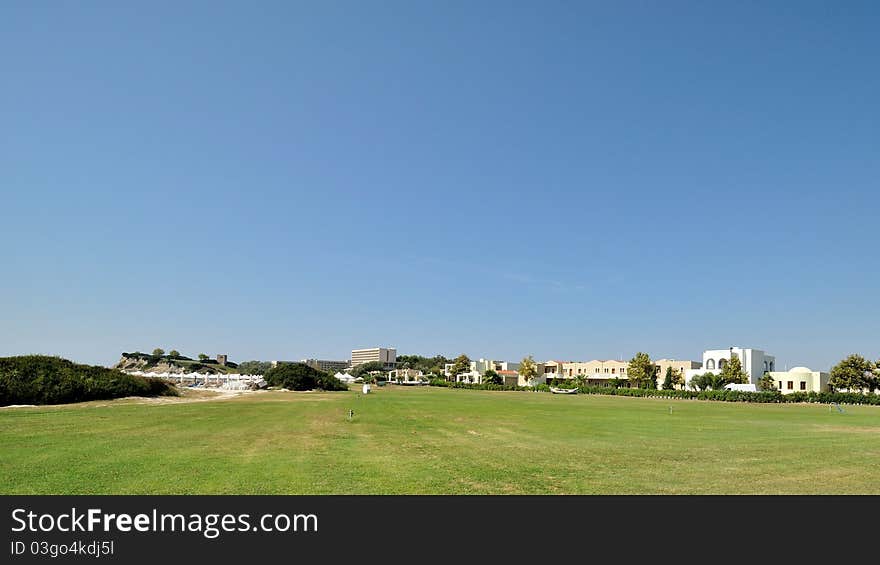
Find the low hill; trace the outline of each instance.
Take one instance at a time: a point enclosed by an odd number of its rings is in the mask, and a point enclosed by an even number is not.
[[[15,404],[57,404],[134,396],[150,396],[177,395],[176,388],[163,380],[139,377],[104,367],[79,364],[57,357],[34,355],[0,358],[0,407]]]
[[[151,373],[184,373],[225,374],[237,372],[238,364],[229,362],[225,365],[221,365],[214,359],[194,360],[185,356],[155,355],[138,352],[129,353],[123,352],[120,361],[112,368],[124,371],[139,371]]]

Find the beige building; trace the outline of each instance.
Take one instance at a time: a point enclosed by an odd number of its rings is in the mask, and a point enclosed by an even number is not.
[[[396,368],[396,349],[392,348],[383,348],[377,347],[372,348],[352,350],[351,359],[351,367],[356,367],[362,364],[373,362],[381,362],[387,371]]]
[[[682,382],[686,380],[687,370],[694,370],[702,368],[702,363],[697,361],[666,359],[655,360],[655,365],[658,369],[657,378],[657,384],[658,388],[662,387],[666,374],[667,368],[671,368],[676,371],[681,375]],[[682,385],[676,388],[683,388]]]
[[[814,371],[805,367],[796,367],[788,371],[771,371],[767,373],[774,379],[777,389],[784,394],[788,394],[794,392],[821,392],[828,391],[828,382],[830,377],[830,373]]]
[[[592,361],[564,362],[548,362],[544,364],[551,369],[544,372],[547,378],[585,379],[588,385],[607,385],[610,379],[621,379],[628,380],[628,361],[616,360],[590,360]],[[700,362],[684,360],[661,359],[654,362],[658,370],[658,387],[662,385],[663,380],[667,366],[677,370],[684,376],[686,369],[695,369],[701,366]]]
[[[545,377],[549,379],[561,377],[566,363],[562,361],[547,361],[540,364],[541,366],[539,373],[543,373]]]
[[[558,376],[561,378],[569,378],[573,379],[578,378],[586,379],[588,385],[602,385],[607,384],[607,381],[614,378],[623,379],[627,379],[628,362],[617,360],[593,360],[584,362],[567,362],[562,364],[561,370]]]

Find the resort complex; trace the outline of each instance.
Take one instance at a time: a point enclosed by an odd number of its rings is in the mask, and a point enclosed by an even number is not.
[[[297,361],[273,361],[261,364],[267,369],[286,364],[298,363],[335,376],[344,383],[362,382],[365,378],[399,384],[426,384],[434,379],[470,385],[496,384],[511,387],[530,387],[553,383],[564,386],[612,386],[616,388],[630,388],[642,386],[646,371],[651,388],[663,387],[676,390],[698,390],[718,386],[704,384],[724,373],[729,364],[734,363],[739,375],[724,387],[742,391],[777,390],[784,394],[796,392],[824,392],[829,390],[829,373],[800,366],[780,371],[775,357],[760,349],[733,346],[725,349],[704,349],[700,360],[661,358],[653,360],[646,355],[644,359],[649,365],[641,370],[639,379],[630,378],[634,359],[550,360],[533,362],[528,372],[522,370],[524,360],[514,361],[483,358],[472,360],[464,354],[453,360],[437,355],[444,362],[429,369],[412,364],[408,355],[398,359],[396,348],[380,347],[353,349],[348,360],[308,358]],[[175,370],[166,364],[155,364],[163,370],[145,370],[142,360],[133,366],[125,355],[117,368],[136,374],[169,377],[180,383],[193,382],[239,388],[263,381],[238,372],[236,363],[228,363],[226,355],[217,355],[217,361],[202,359],[200,364],[186,366],[186,361]],[[208,376],[202,375],[200,367],[208,370]]]

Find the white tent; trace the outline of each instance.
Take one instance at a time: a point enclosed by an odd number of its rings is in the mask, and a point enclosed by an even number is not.
[[[344,383],[349,384],[353,383],[355,380],[355,378],[348,374],[340,372],[335,373],[335,377],[339,380]]]

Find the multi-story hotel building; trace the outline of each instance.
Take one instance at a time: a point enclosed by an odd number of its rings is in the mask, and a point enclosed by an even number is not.
[[[351,363],[347,360],[338,360],[304,359],[300,361],[300,362],[316,369],[327,372],[343,371],[349,367]]]
[[[392,348],[385,348],[375,347],[377,348],[358,349],[352,350],[351,357],[351,367],[356,367],[362,364],[373,362],[381,362],[386,370],[391,370],[396,368],[396,349]]]

